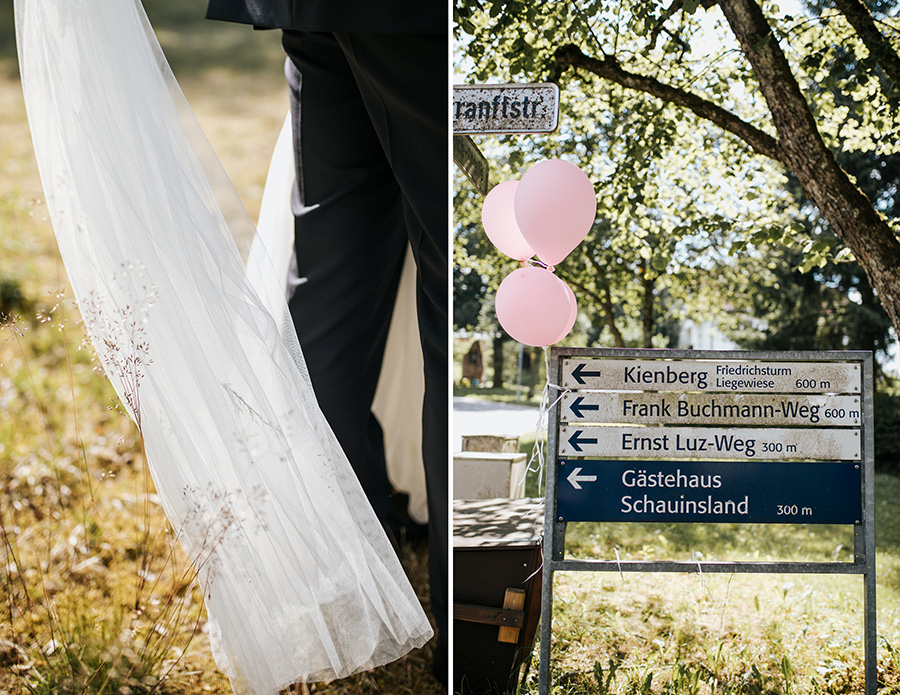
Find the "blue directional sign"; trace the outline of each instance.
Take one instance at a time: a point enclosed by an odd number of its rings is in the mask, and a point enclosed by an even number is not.
[[[861,494],[852,494],[852,490],[862,490],[860,465],[849,462],[643,461],[560,459],[557,465],[557,511],[560,521],[675,522],[710,523],[722,522],[769,523],[854,524],[861,520]]]

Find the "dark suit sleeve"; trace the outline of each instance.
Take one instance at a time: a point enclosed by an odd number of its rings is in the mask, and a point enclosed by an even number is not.
[[[264,0],[210,0],[205,18],[210,19],[228,21],[249,24],[256,26],[272,28],[282,28],[289,27],[292,23],[292,18],[289,1],[275,2]]]
[[[206,18],[250,24],[261,27],[324,32],[409,33],[444,34],[448,32],[448,3],[444,0],[210,0]]]

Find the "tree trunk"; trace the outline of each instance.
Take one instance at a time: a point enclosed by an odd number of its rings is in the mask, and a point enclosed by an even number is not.
[[[526,348],[530,355],[530,367],[528,371],[527,398],[529,401],[534,397],[536,388],[538,373],[540,370],[540,359],[542,352],[539,348]]]
[[[643,348],[652,348],[652,340],[654,329],[654,294],[655,278],[650,277],[648,271],[649,262],[645,262],[641,281],[643,294],[642,299],[642,311],[641,309],[643,332]]]
[[[606,323],[613,337],[616,348],[624,348],[625,344],[624,339],[615,321],[615,309],[612,300],[610,286],[604,282],[603,289],[604,294],[601,302],[604,312]]]
[[[502,388],[504,384],[503,363],[505,338],[498,336],[494,336],[492,343],[492,384],[493,388]]]
[[[796,176],[807,198],[819,209],[834,231],[853,253],[878,295],[896,330],[900,334],[900,243],[891,228],[865,195],[852,183],[823,142],[814,118],[785,57],[764,15],[754,0],[717,0],[728,23],[753,69],[769,109],[778,135],[777,139],[698,95],[660,82],[655,78],[628,72],[611,55],[599,59],[586,56],[574,45],[561,46],[555,53],[557,62],[563,70],[569,66],[579,67],[626,87],[647,93],[668,102],[685,108],[740,138],[754,150],[781,163]]]
[[[895,328],[900,332],[900,242],[885,220],[877,213],[869,199],[850,181],[822,140],[813,117],[789,66],[759,6],[752,0],[720,0],[719,4],[731,28],[753,68],[772,116],[772,121],[778,133],[781,159],[796,176],[808,199],[818,207],[835,232],[853,252],[879,296]]]
[[[608,276],[603,270],[595,258],[589,256],[589,261],[594,269],[596,274],[597,281],[603,294],[599,297],[599,301],[604,313],[605,322],[613,337],[614,343],[617,348],[625,348],[624,340],[615,320],[615,309],[612,300]]]

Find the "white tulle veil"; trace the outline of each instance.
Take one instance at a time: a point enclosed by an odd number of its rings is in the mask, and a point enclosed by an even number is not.
[[[414,521],[425,524],[428,520],[426,485],[421,455],[422,447],[421,406],[424,394],[424,364],[416,321],[416,268],[412,250],[408,247],[387,340],[384,364],[380,374],[372,409],[383,428],[389,478],[395,490],[406,493],[409,497],[408,512]],[[294,155],[291,136],[291,122],[289,113],[285,120],[273,152],[266,181],[257,228],[258,232],[250,251],[247,270],[253,284],[272,282],[272,269],[276,278],[275,287],[286,288],[293,251],[294,219],[290,203],[294,174]],[[269,307],[273,316],[280,316],[284,306],[282,297],[263,292],[272,297],[274,304]]]
[[[433,632],[344,455],[317,406],[283,299],[283,288],[276,272],[248,275],[244,261],[261,253],[252,225],[188,108],[137,0],[15,0],[16,23],[22,81],[38,164],[60,250],[88,331],[112,384],[142,431],[150,468],[167,516],[197,568],[206,599],[216,660],[238,692],[273,694],[294,681],[330,680],[386,663],[423,644]]]

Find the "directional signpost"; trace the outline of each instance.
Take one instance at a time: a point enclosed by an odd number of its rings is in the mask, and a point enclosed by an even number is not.
[[[713,394],[693,393],[669,394],[653,392],[601,392],[575,391],[563,394],[559,414],[560,422],[565,424],[598,423],[632,423],[639,418],[643,424],[664,425],[688,425],[707,424],[713,418],[750,425],[834,427],[860,425],[862,404],[859,396],[789,394],[783,395],[722,393]]]
[[[700,458],[752,460],[819,459],[861,461],[860,431],[820,428],[754,428],[740,429],[716,427],[610,427],[560,426],[558,451],[560,456],[659,458]]]
[[[560,460],[560,478],[557,499],[557,516],[563,520],[600,521],[645,521],[672,522],[804,523],[855,524],[861,521],[861,507],[859,497],[839,493],[861,488],[861,472],[858,467],[835,462],[804,462],[782,466],[769,463],[652,461],[648,463],[632,461]]]
[[[549,472],[546,494],[545,547],[541,633],[540,692],[548,694],[553,575],[554,571],[809,573],[858,574],[864,577],[865,619],[866,695],[876,694],[875,576],[872,405],[872,356],[866,352],[742,352],[553,348],[549,381],[560,385],[563,393],[551,412]],[[711,562],[583,560],[565,559],[565,524],[576,521],[607,522],[845,524],[854,528],[853,562]]]
[[[691,360],[672,362],[645,359],[625,360],[569,360],[563,363],[563,387],[571,389],[591,389],[671,392],[814,393],[860,393],[862,373],[860,365],[843,363],[811,363],[795,364],[784,362],[759,363],[753,362],[706,362]]]

